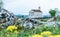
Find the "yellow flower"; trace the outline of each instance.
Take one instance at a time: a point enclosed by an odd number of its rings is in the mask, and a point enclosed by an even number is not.
[[[53,35],[49,35],[48,37],[55,37]]]
[[[51,35],[53,33],[49,31],[45,31],[40,34],[42,35]]]
[[[18,29],[17,28],[14,24],[13,26],[8,26],[7,29],[9,31],[13,31],[14,29]]]
[[[55,37],[60,37],[60,35],[55,35]]]
[[[31,37],[33,36],[28,36]]]
[[[17,34],[19,32],[16,30],[13,32]]]
[[[36,34],[31,37],[44,37],[42,35]]]

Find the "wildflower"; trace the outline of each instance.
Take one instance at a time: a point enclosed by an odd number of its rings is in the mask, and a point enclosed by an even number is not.
[[[51,35],[53,33],[49,31],[45,31],[40,34],[42,35]]]
[[[19,32],[16,30],[13,32],[17,34]]]
[[[18,28],[15,26],[8,26],[7,29],[8,31],[12,31]]]
[[[55,35],[55,37],[60,37],[60,35]]]
[[[49,35],[48,37],[55,37],[53,35]]]
[[[42,35],[36,34],[31,37],[44,37]]]
[[[28,36],[31,37],[33,36]]]

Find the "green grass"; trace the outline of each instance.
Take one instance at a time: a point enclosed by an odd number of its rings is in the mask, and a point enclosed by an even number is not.
[[[60,34],[60,28],[58,27],[52,27],[54,26],[47,27],[43,25],[41,26],[39,26],[34,29],[29,29],[31,30],[27,29],[27,30],[24,29],[20,30],[19,28],[19,32],[20,33],[16,34],[13,32],[6,31],[6,29],[2,29],[0,32],[0,37],[28,37],[29,35],[38,34],[39,34],[44,31],[51,31],[53,36],[54,35]]]

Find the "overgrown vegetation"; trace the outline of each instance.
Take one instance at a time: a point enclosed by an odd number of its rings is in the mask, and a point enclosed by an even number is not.
[[[43,25],[42,26],[39,26],[34,29],[29,29],[27,30],[22,28],[22,29],[18,29],[18,30],[16,29],[17,31],[16,32],[13,32],[14,31],[14,29],[12,29],[13,31],[9,31],[9,30],[7,30],[8,27],[6,29],[3,29],[0,31],[0,37],[29,37],[29,36],[32,37],[36,35],[38,36],[39,35],[39,37],[40,37],[40,34],[42,37],[43,35],[41,35],[42,32],[50,33],[51,32],[52,34],[51,35],[59,35],[60,36],[60,28],[59,27],[53,27],[53,26],[48,27]],[[50,36],[49,34],[48,36]],[[13,27],[14,28],[14,27]],[[15,27],[16,28],[16,27]],[[46,32],[47,31],[47,32]],[[45,34],[45,33],[44,33]],[[37,35],[38,34],[38,35]]]

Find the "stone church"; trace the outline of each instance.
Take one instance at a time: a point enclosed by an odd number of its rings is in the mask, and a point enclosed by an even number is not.
[[[29,18],[42,18],[43,17],[42,12],[40,9],[40,7],[37,8],[39,9],[34,9],[30,10],[29,14]]]

